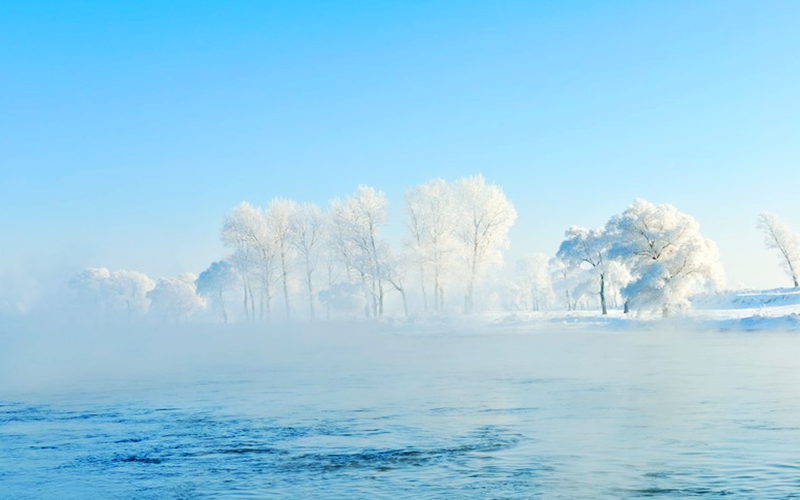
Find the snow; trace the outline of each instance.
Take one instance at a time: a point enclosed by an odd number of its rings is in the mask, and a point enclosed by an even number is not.
[[[605,317],[597,310],[560,311],[556,310],[521,312],[486,312],[470,316],[455,315],[413,316],[407,319],[385,318],[382,322],[388,329],[397,333],[429,334],[434,333],[457,333],[461,334],[495,332],[530,332],[569,329],[589,329],[606,332],[676,329],[691,331],[715,330],[720,331],[800,331],[800,289],[779,288],[771,290],[742,290],[695,297],[692,308],[667,319],[657,314],[624,314],[621,309],[610,309]]]

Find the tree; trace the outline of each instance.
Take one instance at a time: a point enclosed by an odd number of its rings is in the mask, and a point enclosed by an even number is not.
[[[765,239],[765,244],[768,249],[775,249],[779,251],[782,257],[781,262],[785,270],[791,279],[795,288],[799,287],[798,276],[800,272],[800,234],[794,231],[787,225],[779,220],[775,214],[770,212],[764,212],[759,214],[757,227],[764,233]]]
[[[93,309],[99,314],[120,314],[124,312],[128,317],[145,314],[148,310],[149,302],[146,294],[155,287],[155,282],[143,273],[124,270],[112,272],[105,268],[90,268],[83,271],[70,281],[70,287],[76,290],[84,305]]]
[[[406,193],[405,202],[407,217],[407,225],[411,238],[408,246],[419,269],[424,307],[427,312],[428,304],[426,282],[428,269],[433,277],[433,309],[438,312],[444,305],[444,289],[447,273],[452,267],[452,257],[455,251],[455,212],[453,188],[441,179],[433,179]]]
[[[266,221],[269,233],[275,247],[276,253],[279,260],[286,312],[286,318],[291,320],[291,309],[289,291],[289,276],[293,247],[291,240],[291,225],[297,211],[297,206],[294,201],[275,197],[268,205],[265,212]]]
[[[508,232],[516,219],[517,213],[510,201],[506,198],[501,188],[495,185],[487,184],[482,175],[460,178],[455,184],[456,228],[455,232],[459,240],[466,267],[466,284],[464,308],[464,314],[471,314],[474,309],[474,286],[489,266],[502,264],[502,250],[508,246]]]
[[[550,260],[549,265],[550,273],[552,277],[551,281],[553,284],[555,295],[564,297],[566,306],[568,311],[576,310],[576,304],[574,290],[577,285],[576,268],[570,266],[560,259],[556,257]]]
[[[151,301],[151,312],[162,316],[164,320],[173,319],[177,322],[188,317],[194,310],[205,306],[203,299],[196,294],[196,286],[197,276],[191,273],[186,273],[174,278],[159,278],[155,288],[146,295]]]
[[[383,277],[390,286],[401,294],[402,303],[405,317],[409,315],[405,285],[404,285],[407,267],[403,257],[395,255],[389,246],[384,243],[379,251],[383,262]]]
[[[147,293],[155,288],[156,282],[143,273],[135,271],[120,270],[120,271],[111,272],[109,279],[110,288],[113,294],[114,301],[119,304],[116,308],[123,306],[129,316],[145,314],[148,310],[149,304],[147,297]]]
[[[553,289],[549,271],[548,257],[543,254],[537,253],[525,257],[517,261],[515,265],[516,278],[515,283],[517,289],[525,299],[526,308],[535,311],[548,307],[553,297]]]
[[[275,277],[275,259],[277,254],[276,247],[268,229],[263,212],[246,202],[242,202],[224,219],[221,235],[223,245],[233,249],[237,261],[235,267],[242,270],[254,271],[261,283],[260,298],[260,311],[259,316],[261,320],[270,319],[271,312],[272,287]],[[248,292],[250,297],[251,312],[246,316],[255,318],[252,293],[247,275],[241,274],[243,281],[245,293],[245,310],[247,310]]]
[[[315,319],[314,301],[315,297],[313,275],[319,262],[325,231],[324,216],[320,208],[315,204],[301,204],[295,212],[290,225],[290,242],[303,268],[305,284],[308,292],[309,308],[309,316],[311,320]]]
[[[666,204],[658,205],[640,199],[635,201],[621,215],[613,217],[606,226],[606,231],[614,234],[614,242],[608,256],[622,261],[631,272],[632,280],[623,290],[623,294],[634,307],[659,307],[665,317],[672,311],[689,305],[688,299],[692,294],[721,287],[724,280],[717,247],[712,241],[701,236],[698,222],[692,217],[677,210],[674,206]]]
[[[224,324],[228,322],[228,317],[225,307],[223,293],[234,288],[236,284],[236,273],[232,265],[227,261],[223,260],[212,263],[207,270],[203,271],[197,279],[196,284],[197,294],[202,297],[210,300],[213,307],[220,310]]]
[[[600,299],[601,310],[603,315],[607,315],[606,290],[606,273],[609,261],[607,254],[610,246],[610,241],[607,236],[604,228],[590,230],[573,226],[565,232],[565,239],[561,244],[557,254],[558,258],[568,266],[574,269],[579,269],[585,266],[587,281],[594,282],[599,282],[599,288],[598,295]]]
[[[353,271],[360,277],[366,293],[372,297],[372,308],[365,306],[365,315],[379,317],[383,315],[384,302],[383,275],[383,262],[379,250],[382,244],[378,234],[386,222],[386,210],[387,202],[384,193],[368,186],[360,185],[355,194],[349,196],[343,201],[334,200],[331,205],[332,242],[348,271]]]

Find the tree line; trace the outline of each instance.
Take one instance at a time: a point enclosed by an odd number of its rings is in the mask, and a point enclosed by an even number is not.
[[[243,321],[268,321],[272,319],[356,317],[379,318],[386,315],[387,300],[392,297],[402,314],[440,314],[457,311],[468,315],[479,309],[529,310],[597,308],[602,315],[612,308],[640,311],[658,311],[664,316],[687,309],[694,294],[722,290],[724,274],[715,242],[703,237],[696,219],[672,206],[637,200],[598,229],[571,226],[554,257],[534,253],[516,262],[511,279],[497,280],[517,212],[500,187],[477,175],[448,182],[436,178],[406,191],[404,202],[405,235],[401,243],[393,245],[383,234],[387,223],[387,199],[382,191],[363,185],[344,198],[332,200],[326,207],[276,197],[262,208],[244,201],[225,215],[220,231],[221,242],[230,253],[197,276],[190,273],[155,281],[140,272],[90,268],[80,273],[69,283],[79,303],[99,315],[157,316],[169,321],[182,321],[201,310],[227,323],[233,314]],[[770,213],[761,213],[758,221],[768,247],[778,249],[784,266],[797,287],[800,267],[800,236]],[[488,288],[476,304],[476,291]]]

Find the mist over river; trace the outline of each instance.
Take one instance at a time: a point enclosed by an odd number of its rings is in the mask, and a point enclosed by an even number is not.
[[[432,329],[342,324],[334,326],[99,328],[70,332],[55,325],[1,330],[0,377],[0,499],[376,499],[495,499],[742,498],[777,499],[800,498],[800,337],[797,333],[689,332],[675,325],[658,330],[592,330],[586,327]]]

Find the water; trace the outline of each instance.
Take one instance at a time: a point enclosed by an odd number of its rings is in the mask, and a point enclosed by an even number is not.
[[[179,334],[177,343],[154,339],[91,341],[104,361],[91,366],[86,348],[80,363],[69,364],[75,352],[18,361],[0,380],[0,499],[209,499],[213,498],[342,499],[495,499],[742,498],[777,499],[800,498],[800,338],[795,333],[518,331],[402,335],[372,332],[280,335]],[[50,376],[19,376],[18,368],[33,362]],[[132,345],[158,345],[158,356]]]

